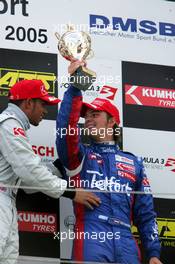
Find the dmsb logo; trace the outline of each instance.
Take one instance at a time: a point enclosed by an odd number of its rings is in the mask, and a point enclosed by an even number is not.
[[[134,18],[113,17],[110,18],[106,16],[102,15],[90,14],[90,28],[93,29],[109,29],[115,31],[122,31],[130,33],[142,33],[151,35],[156,34],[158,34],[162,36],[175,36],[175,24],[171,23],[163,22],[159,22],[145,19],[141,20]]]

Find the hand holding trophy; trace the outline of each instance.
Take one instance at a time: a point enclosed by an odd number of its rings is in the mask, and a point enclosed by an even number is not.
[[[70,61],[81,60],[85,60],[93,56],[93,52],[91,49],[91,39],[89,35],[85,32],[81,31],[76,31],[72,26],[68,26],[68,31],[67,31],[61,36],[57,33],[55,33],[56,36],[58,40],[58,49],[61,55],[66,59]],[[96,73],[93,71],[83,66],[79,66],[77,70],[72,74],[70,78],[70,82],[72,82],[74,86],[81,90],[87,90],[92,84],[96,79]]]

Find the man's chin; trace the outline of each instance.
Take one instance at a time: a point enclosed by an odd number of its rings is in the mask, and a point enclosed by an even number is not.
[[[40,122],[36,123],[37,122],[31,122],[31,125],[36,126],[38,126]]]

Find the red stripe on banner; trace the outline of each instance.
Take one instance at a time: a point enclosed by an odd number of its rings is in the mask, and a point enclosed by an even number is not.
[[[144,86],[134,85],[125,84],[125,103],[128,104],[139,105],[156,107],[167,108],[175,108],[175,90],[171,89],[164,88],[148,87]]]

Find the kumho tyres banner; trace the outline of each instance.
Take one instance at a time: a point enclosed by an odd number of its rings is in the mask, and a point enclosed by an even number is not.
[[[41,193],[26,194],[21,190],[18,194],[17,200],[18,214],[18,221],[20,244],[20,254],[26,256],[30,256],[52,258],[59,258],[60,254],[59,247],[59,240],[57,235],[59,231],[59,205],[58,200],[49,197]]]
[[[57,54],[52,54],[36,52],[16,50],[0,49],[0,59],[1,57],[0,66],[0,104],[1,110],[6,106],[8,93],[10,88],[17,82],[24,79],[41,79],[43,82],[48,92],[56,97],[58,93],[57,86]],[[54,107],[49,107],[49,112],[46,117],[46,119],[54,119],[55,121],[57,110],[57,106],[52,106]]]
[[[122,62],[123,96],[123,106],[124,126],[129,127],[150,129],[170,131],[175,131],[175,127],[174,122],[172,122],[174,116],[175,102],[175,67],[131,62]]]

